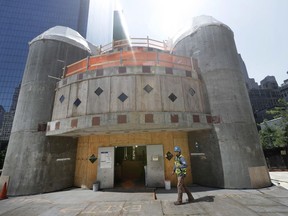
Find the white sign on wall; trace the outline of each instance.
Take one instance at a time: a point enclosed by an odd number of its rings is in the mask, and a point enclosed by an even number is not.
[[[112,166],[112,161],[111,152],[107,151],[105,152],[101,152],[100,163],[100,168],[111,168]]]

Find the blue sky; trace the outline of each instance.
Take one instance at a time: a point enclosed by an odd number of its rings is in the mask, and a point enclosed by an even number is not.
[[[279,85],[281,85],[285,79],[288,79],[288,43],[288,0],[191,0],[118,0],[119,4],[123,11],[126,21],[128,30],[130,37],[144,37],[148,36],[158,40],[164,40],[173,37],[182,27],[187,26],[194,16],[207,15],[212,16],[230,27],[234,33],[235,40],[238,52],[240,53],[246,65],[248,72],[250,78],[254,78],[258,83],[268,75],[274,75]],[[94,1],[104,1],[102,0],[91,0]]]

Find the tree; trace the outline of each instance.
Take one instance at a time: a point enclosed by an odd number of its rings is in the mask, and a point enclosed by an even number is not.
[[[264,125],[265,127],[259,132],[260,138],[260,142],[262,145],[264,150],[265,149],[271,149],[277,147],[284,147],[286,143],[285,136],[285,132],[281,127],[273,126],[269,126],[265,120]]]
[[[288,102],[287,102],[282,98],[281,97],[278,101],[278,105],[271,109],[267,111],[267,114],[273,115],[275,119],[276,118],[280,118],[281,116],[282,122],[286,125],[288,122]]]
[[[288,133],[288,103],[282,98],[278,100],[278,105],[272,109],[268,111],[267,110],[267,114],[270,114],[274,116],[274,118],[278,118],[280,119],[280,123],[279,125],[275,125],[269,126],[265,120],[264,122],[264,126],[265,126],[259,133],[260,137],[260,141],[263,147],[263,149],[268,149],[276,147],[285,147],[287,143]]]

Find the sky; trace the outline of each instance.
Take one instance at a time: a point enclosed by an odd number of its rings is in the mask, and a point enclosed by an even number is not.
[[[250,78],[254,78],[258,85],[267,75],[274,76],[280,86],[288,77],[288,0],[118,0],[114,0],[117,4],[118,9],[123,11],[124,16],[129,37],[148,37],[158,40],[165,40],[174,36],[183,28],[188,26],[193,17],[203,15],[211,16],[230,27],[234,33],[234,37],[237,49],[245,63]],[[91,0],[92,2],[107,2],[107,0]]]

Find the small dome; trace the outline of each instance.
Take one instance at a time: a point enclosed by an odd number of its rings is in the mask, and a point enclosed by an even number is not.
[[[49,29],[43,33],[33,39],[29,44],[30,45],[34,42],[40,40],[47,39],[60,41],[65,42],[78,47],[82,49],[84,49],[91,53],[91,51],[87,42],[78,32],[68,27],[60,26],[56,26]]]
[[[202,15],[200,16],[194,17],[188,25],[189,26],[185,27],[176,34],[173,38],[173,47],[181,40],[189,35],[190,35],[197,31],[200,27],[213,25],[224,26],[229,29],[230,29],[228,26],[217,20],[214,17],[210,16]]]

